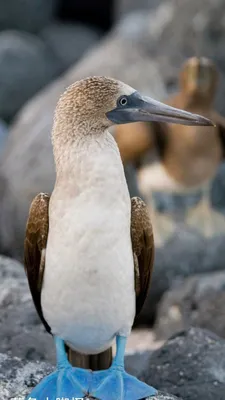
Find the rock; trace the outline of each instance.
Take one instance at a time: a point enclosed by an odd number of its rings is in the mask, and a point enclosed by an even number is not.
[[[164,86],[158,74],[156,66],[149,56],[143,52],[143,48],[139,44],[122,35],[120,31],[116,29],[101,42],[96,49],[89,51],[85,58],[73,67],[64,75],[54,83],[47,87],[24,107],[11,129],[8,142],[1,161],[0,172],[0,187],[2,187],[2,195],[0,199],[0,250],[5,254],[9,254],[15,258],[21,259],[23,245],[24,231],[30,204],[34,196],[39,192],[52,192],[55,176],[50,135],[55,105],[60,95],[68,85],[89,75],[108,75],[125,81],[145,93],[157,98],[165,96]],[[116,53],[116,57],[111,56]]]
[[[63,70],[67,69],[71,64],[76,62],[85,52],[85,51],[94,46],[100,37],[100,32],[90,27],[80,24],[74,24],[55,22],[45,27],[40,34],[42,38],[46,45],[48,45],[58,59]]]
[[[7,0],[7,2],[3,1],[0,2],[0,30],[13,29],[31,32],[37,32],[43,27],[52,19],[56,6],[56,0],[50,0],[46,1],[44,0]]]
[[[53,367],[49,364],[42,362],[30,362],[26,360],[22,360],[18,358],[13,358],[8,355],[0,353],[0,397],[5,400],[14,399],[14,398],[24,400],[27,395],[29,395],[33,387],[39,383],[41,379],[53,371]],[[179,400],[175,396],[160,392],[155,396],[148,399],[155,400]],[[92,399],[94,398],[89,397],[90,400]]]
[[[224,310],[225,296],[225,272],[220,272],[222,273],[201,274],[185,279],[183,283],[165,293],[162,298],[159,304],[155,326],[155,331],[157,338],[165,339],[180,331],[188,328],[191,326],[196,326],[207,329],[225,338],[225,314]]]
[[[105,31],[108,31],[111,27],[114,20],[114,12],[115,0],[110,0],[106,1],[102,0],[95,0],[95,3],[91,0],[83,0],[78,2],[73,0],[58,0],[58,16],[62,19],[66,21],[78,21],[84,24],[91,25],[100,28]]]
[[[137,376],[142,376],[144,373],[149,364],[151,355],[152,355],[152,351],[145,351],[143,352],[135,352],[135,353],[131,355],[127,355],[125,358],[125,367],[127,371],[128,372],[132,375]]]
[[[4,121],[0,119],[0,153],[2,152],[8,136],[8,127]]]
[[[225,238],[223,236],[210,239],[203,238],[197,233],[185,227],[179,231],[161,248],[156,248],[154,266],[150,290],[145,304],[139,318],[139,323],[152,323],[154,319],[157,305],[163,294],[165,292],[172,287],[177,287],[181,285],[184,279],[195,274],[212,272],[224,270],[224,263],[225,251],[224,242]]]
[[[14,399],[25,400],[25,398],[31,391],[33,387],[37,385],[42,378],[52,372],[53,368],[52,366],[46,363],[42,362],[31,362],[23,359],[23,360],[4,354],[0,354],[0,397],[5,400]]]
[[[158,5],[158,0],[140,0],[138,3],[134,0],[119,0],[115,1],[115,16],[116,18],[120,18],[125,15],[128,15],[128,19],[131,12],[135,14],[140,10],[144,10],[148,11],[149,9],[153,9],[157,7]]]
[[[44,44],[36,37],[30,34],[11,31],[0,32],[0,85],[1,89],[0,94],[0,116],[7,120],[11,119],[23,104],[32,96],[52,79],[55,77],[58,71],[58,67],[55,58],[50,56]]]
[[[185,400],[223,400],[225,388],[225,365],[223,355],[225,351],[225,341],[209,331],[193,328],[187,331],[182,332],[168,341],[163,347],[158,350],[154,351],[149,359],[149,364],[144,373],[142,372],[138,377],[147,383],[159,388],[163,391],[166,391]]]
[[[55,363],[55,350],[52,338],[44,329],[37,314],[32,301],[23,267],[20,263],[2,256],[0,258],[0,353],[4,353],[8,352],[12,355],[28,360],[47,360]]]

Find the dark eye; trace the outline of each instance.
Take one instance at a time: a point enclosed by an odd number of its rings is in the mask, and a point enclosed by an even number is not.
[[[122,106],[126,106],[127,104],[127,98],[124,96],[119,99],[119,104]]]

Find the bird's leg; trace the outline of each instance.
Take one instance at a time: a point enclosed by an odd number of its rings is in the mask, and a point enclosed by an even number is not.
[[[89,393],[90,383],[92,379],[92,373],[90,370],[86,370],[79,368],[72,367],[68,360],[67,355],[65,349],[64,341],[58,337],[55,336],[54,338],[56,349],[57,368],[55,372],[45,377],[33,390],[26,399],[34,398],[36,400],[41,400],[46,399],[51,400],[55,400],[58,398],[65,398],[71,400],[74,398],[85,398]]]
[[[124,364],[125,350],[127,338],[123,336],[117,336],[116,343],[116,355],[113,361],[111,366],[108,370],[104,371],[94,372],[93,376],[92,387],[90,391],[90,395],[96,398],[103,400],[135,400],[144,399],[154,395],[158,392],[153,387],[149,386],[143,382],[125,372]]]
[[[57,369],[62,369],[71,368],[71,364],[69,363],[67,355],[65,349],[64,341],[58,337],[56,336],[55,335],[54,340],[56,348],[56,353]]]
[[[116,339],[116,355],[112,363],[111,369],[115,368],[120,368],[124,370],[124,361],[125,353],[127,338],[124,336],[117,336]]]

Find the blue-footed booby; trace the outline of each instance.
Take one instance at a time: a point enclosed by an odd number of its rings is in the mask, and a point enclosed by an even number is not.
[[[161,121],[194,125],[212,125],[211,121],[204,117],[170,107],[147,97],[142,97],[136,90],[121,82],[108,77],[89,77],[73,84],[61,96],[56,107],[52,133],[52,140],[56,171],[56,179],[53,194],[38,194],[32,202],[27,223],[25,242],[25,268],[34,303],[41,319],[46,328],[54,337],[57,357],[57,369],[39,383],[29,396],[37,400],[63,398],[67,399],[92,397],[103,400],[139,400],[155,394],[157,390],[125,372],[124,365],[124,357],[127,338],[130,334],[135,316],[139,313],[144,303],[150,282],[154,252],[153,232],[146,206],[140,198],[130,198],[124,174],[123,166],[117,144],[108,130],[112,125],[138,121]],[[108,351],[116,338],[116,354],[109,368],[96,371],[72,366],[68,359],[65,346],[85,356],[97,356]]]

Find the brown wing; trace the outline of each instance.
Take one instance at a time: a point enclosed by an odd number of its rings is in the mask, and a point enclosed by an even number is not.
[[[43,316],[41,305],[41,292],[45,262],[45,251],[47,242],[49,223],[48,213],[50,196],[44,193],[39,193],[34,199],[30,208],[26,229],[26,233],[24,245],[24,264],[32,297],[37,311],[47,331],[50,333],[51,329],[45,320]]]
[[[136,297],[136,316],[139,314],[143,306],[148,293],[153,266],[154,256],[154,241],[152,227],[147,207],[143,201],[140,198],[136,197],[131,199],[131,237],[134,256],[135,277]]]

